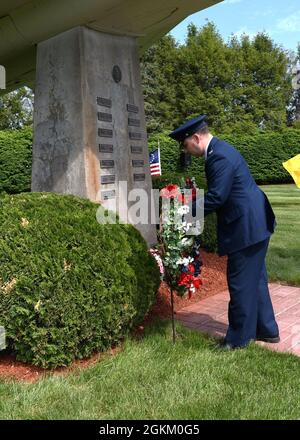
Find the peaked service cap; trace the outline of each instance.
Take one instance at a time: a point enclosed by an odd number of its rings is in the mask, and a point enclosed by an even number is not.
[[[169,134],[170,137],[178,141],[179,142],[183,142],[185,138],[187,138],[206,125],[206,120],[207,116],[206,115],[202,115],[200,116],[192,119],[180,126]]]

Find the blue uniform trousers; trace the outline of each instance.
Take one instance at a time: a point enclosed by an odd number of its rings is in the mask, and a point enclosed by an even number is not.
[[[269,243],[270,237],[264,240],[242,249],[228,254],[227,279],[230,295],[230,300],[228,310],[229,325],[225,340],[226,342],[235,346],[245,346],[258,335],[265,337],[275,337],[279,335],[279,330],[276,322],[268,288],[268,279],[265,262],[265,258]]]

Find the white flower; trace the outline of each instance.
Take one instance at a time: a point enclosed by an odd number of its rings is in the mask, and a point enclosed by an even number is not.
[[[179,213],[177,214],[184,215],[186,214],[189,213],[189,207],[186,205],[179,207],[177,211]]]
[[[180,242],[180,243],[182,247],[191,246],[193,243],[193,239],[188,237],[184,237]]]
[[[191,257],[186,257],[188,258],[181,258],[176,261],[177,266],[178,265],[182,265],[186,266],[191,262],[195,260]]]

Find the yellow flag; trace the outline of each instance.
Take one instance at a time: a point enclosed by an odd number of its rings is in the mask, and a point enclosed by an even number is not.
[[[298,188],[300,188],[300,154],[299,154],[285,162],[282,163],[285,169],[290,173],[294,180]]]

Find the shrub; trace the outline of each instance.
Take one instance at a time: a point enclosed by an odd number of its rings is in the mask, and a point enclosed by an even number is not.
[[[286,129],[281,132],[258,132],[252,135],[227,134],[218,136],[233,145],[243,156],[247,162],[252,175],[258,184],[264,184],[293,183],[293,180],[289,173],[283,167],[281,163],[298,154],[299,154],[300,136],[300,130],[294,129]],[[168,137],[167,133],[161,133],[150,136],[149,145],[150,149],[157,148],[158,142],[160,145],[163,176],[170,173],[182,173],[179,160],[179,148],[177,142]],[[204,157],[194,158],[193,156],[191,166],[186,169],[185,173],[189,175],[205,177],[204,164]]]
[[[31,187],[32,152],[32,128],[28,127],[18,130],[10,130],[0,131],[0,193],[4,191],[13,194],[30,191]]]
[[[239,150],[247,162],[250,170],[255,180],[259,184],[293,183],[292,177],[282,165],[283,162],[298,154],[300,150],[300,130],[291,129],[287,129],[280,132],[267,132],[254,134],[253,136],[239,135],[230,135],[224,136],[224,140],[230,143]]]
[[[203,233],[201,235],[201,246],[209,252],[217,253],[217,218],[216,213],[212,213],[205,217]]]
[[[286,129],[281,132],[259,132],[251,135],[227,134],[218,136],[230,143],[239,150],[246,160],[253,176],[258,184],[269,183],[293,183],[292,176],[281,166],[283,162],[299,153],[300,137],[300,129]],[[32,130],[29,126],[22,129],[0,131],[0,193],[4,191],[11,194],[30,191],[31,187],[32,143]],[[160,143],[163,176],[172,173],[183,173],[180,163],[178,143],[170,138],[167,131],[150,135],[148,142],[150,150],[155,149]],[[204,158],[192,158],[192,164],[184,173],[198,177],[203,181],[205,177],[204,166]]]
[[[74,196],[49,193],[24,193],[12,196],[6,195],[1,197],[0,272],[0,324],[5,327],[8,339],[9,348],[15,352],[18,359],[46,368],[68,365],[75,359],[89,356],[92,352],[106,350],[116,344],[127,335],[130,329],[140,322],[153,304],[159,283],[159,272],[155,261],[147,251],[146,243],[138,231],[131,225],[100,225],[96,219],[97,204]]]

